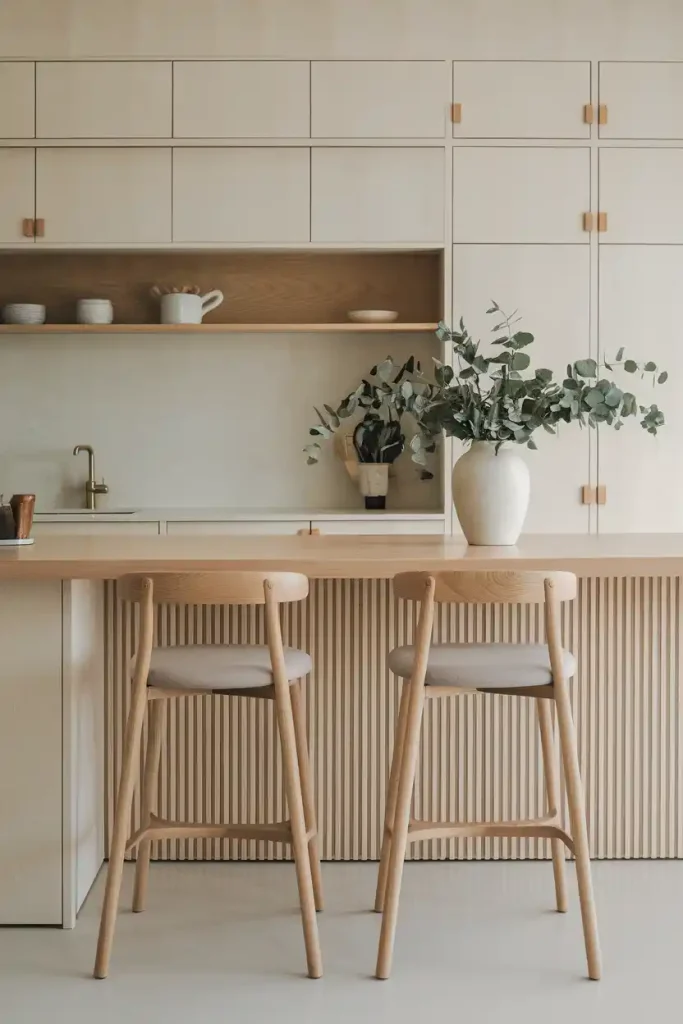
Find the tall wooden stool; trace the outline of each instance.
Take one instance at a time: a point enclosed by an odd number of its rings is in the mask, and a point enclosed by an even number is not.
[[[567,907],[563,843],[575,856],[577,877],[589,976],[598,981],[601,970],[599,942],[592,885],[583,791],[567,681],[575,672],[575,659],[560,646],[559,603],[576,597],[576,577],[567,572],[417,572],[400,574],[393,580],[397,596],[421,602],[415,645],[397,648],[390,653],[389,668],[404,680],[388,790],[375,910],[383,913],[376,972],[377,978],[386,979],[390,976],[403,866],[407,843],[443,837],[500,836],[551,838],[557,908],[562,913]],[[410,810],[425,699],[453,696],[455,692],[498,693],[536,699],[549,810],[542,818],[524,821],[470,822],[411,821]],[[431,644],[435,602],[525,604],[544,604],[547,645],[523,644]],[[570,817],[571,836],[561,828],[555,743],[550,701],[555,701]]]
[[[124,577],[120,582],[122,597],[140,604],[140,637],[134,665],[130,709],[126,725],[124,748],[94,972],[96,978],[106,978],[114,933],[125,853],[138,846],[133,911],[141,912],[145,905],[152,838],[240,838],[289,843],[293,846],[309,977],[322,977],[322,964],[315,910],[322,910],[322,891],[313,795],[299,682],[312,669],[308,653],[283,647],[278,604],[303,600],[310,590],[306,576],[292,573],[212,572],[185,574],[155,574],[145,577]],[[270,824],[192,824],[164,821],[154,811],[166,700],[203,694],[214,694],[274,700],[281,745],[289,820]],[[153,648],[154,604],[238,604],[265,605],[267,646],[205,645]],[[144,717],[149,707],[149,729],[141,797],[141,828],[127,838]]]

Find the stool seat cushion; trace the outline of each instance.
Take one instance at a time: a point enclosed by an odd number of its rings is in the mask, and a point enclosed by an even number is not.
[[[153,648],[147,686],[169,689],[173,688],[215,692],[247,690],[270,686],[273,682],[269,650],[267,646],[251,645],[187,645]],[[284,648],[287,677],[290,682],[300,679],[311,671],[312,663],[309,655],[299,650]]]
[[[492,688],[499,689],[548,685],[553,682],[547,646],[540,644],[517,644],[498,643],[494,644],[433,644],[430,649],[425,681],[426,685],[458,687],[480,689]],[[415,656],[415,646],[409,645],[396,648],[389,655],[388,663],[391,671],[402,678],[410,678]],[[574,657],[570,652],[562,651],[565,678],[571,678],[577,666]]]

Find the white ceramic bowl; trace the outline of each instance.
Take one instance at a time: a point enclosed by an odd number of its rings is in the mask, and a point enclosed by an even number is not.
[[[352,310],[348,311],[348,317],[350,321],[361,323],[387,323],[395,321],[398,316],[398,311],[392,310],[366,309],[368,310]]]
[[[3,312],[4,319],[7,324],[23,325],[42,324],[45,322],[46,314],[46,308],[44,305],[25,303],[14,303],[5,306]]]
[[[111,301],[106,299],[82,299],[77,301],[76,313],[78,324],[111,324],[113,321],[113,307]]]

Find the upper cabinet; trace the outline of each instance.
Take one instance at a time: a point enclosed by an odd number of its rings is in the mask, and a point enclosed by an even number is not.
[[[31,62],[0,62],[0,138],[33,138],[35,134],[35,65]]]
[[[442,149],[395,147],[327,147],[312,149],[311,209],[311,237],[313,242],[336,243],[424,243],[437,245],[442,242],[444,233],[444,153]]]
[[[31,148],[0,148],[0,245],[13,247],[34,244],[32,231],[25,227],[25,222],[34,218],[35,198],[35,150]]]
[[[173,152],[173,238],[174,242],[209,243],[289,243],[308,242],[310,237],[310,150],[306,148],[280,147],[232,147],[228,148],[176,148]]]
[[[458,61],[453,63],[453,91],[454,113],[453,136],[457,138],[544,138],[580,139],[590,137],[590,125],[584,122],[584,106],[591,102],[590,62],[546,61]]]
[[[173,132],[176,138],[308,138],[310,131],[310,66],[308,61],[179,61],[174,63]]]
[[[600,244],[621,243],[683,244],[683,206],[681,202],[681,183],[683,179],[683,148],[604,148],[599,152],[599,207],[606,219],[605,230],[599,234]]]
[[[36,153],[36,216],[44,222],[44,233],[37,244],[58,245],[106,245],[129,246],[163,244],[171,242],[171,150],[166,148],[75,148],[39,148]]]
[[[671,62],[601,62],[599,68],[599,85],[600,103],[604,105],[606,120],[599,128],[600,138],[683,139],[683,63]]]
[[[122,61],[75,62],[38,62],[36,72],[36,125],[38,138],[168,138],[172,130],[172,66],[170,62]]]
[[[448,109],[449,94],[447,64],[442,61],[313,61],[311,67],[311,106],[312,116],[311,135],[315,138],[440,138],[444,136]]]
[[[590,149],[582,147],[477,147],[457,147],[453,151],[453,240],[457,243],[588,243],[591,235],[583,229],[583,214],[590,210]]]

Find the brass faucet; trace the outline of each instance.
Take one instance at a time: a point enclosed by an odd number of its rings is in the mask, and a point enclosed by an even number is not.
[[[84,450],[88,455],[88,478],[85,484],[86,508],[94,511],[96,507],[96,495],[101,494],[107,494],[109,490],[103,479],[101,483],[97,483],[95,479],[95,455],[92,446],[88,445],[76,445],[73,451],[74,457]]]

